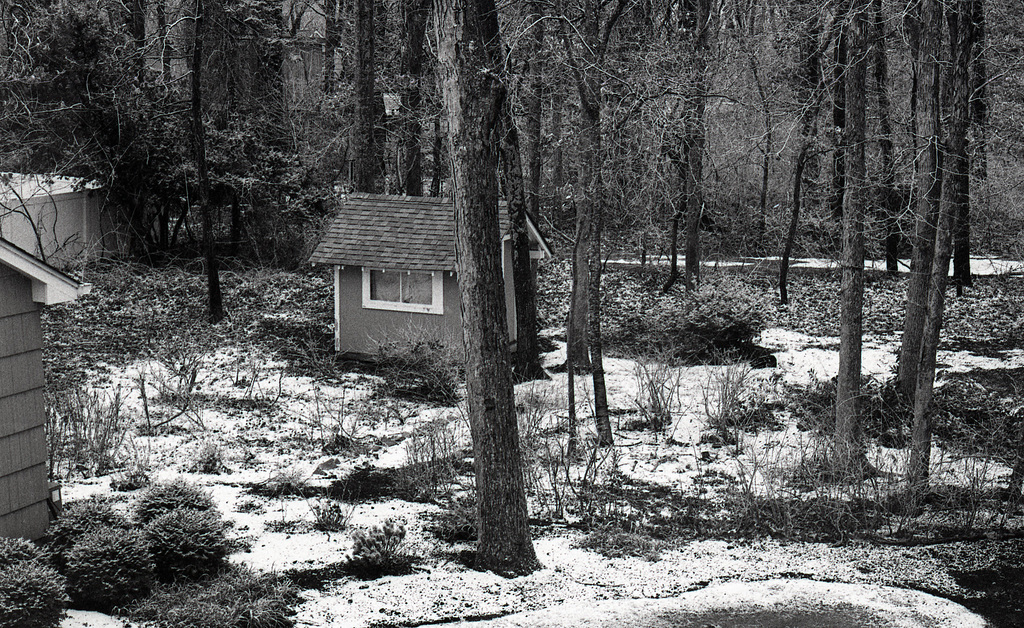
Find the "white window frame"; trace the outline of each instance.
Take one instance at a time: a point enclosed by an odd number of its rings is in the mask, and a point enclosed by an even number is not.
[[[439,315],[444,315],[443,290],[443,273],[438,271],[418,271],[417,274],[424,274],[428,273],[431,275],[432,295],[431,304],[406,303],[371,299],[371,271],[405,274],[411,274],[415,271],[390,270],[386,269],[362,267],[362,308],[369,309],[421,313]]]

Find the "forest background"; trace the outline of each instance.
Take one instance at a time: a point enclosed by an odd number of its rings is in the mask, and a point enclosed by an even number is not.
[[[437,78],[437,38],[429,0],[265,0],[67,0],[31,3],[6,0],[0,4],[0,66],[3,106],[0,122],[0,171],[79,176],[100,182],[135,255],[154,261],[200,249],[202,217],[208,214],[216,253],[292,267],[303,265],[337,194],[353,190],[401,194],[450,195],[446,133]],[[914,229],[915,159],[924,144],[914,114],[919,77],[920,3],[871,0],[866,47],[850,56],[851,3],[748,0],[633,0],[618,2],[560,2],[507,2],[498,8],[507,57],[503,71],[518,132],[527,201],[555,240],[573,241],[576,211],[589,200],[601,208],[605,248],[611,254],[641,257],[669,254],[681,229],[690,256],[780,255],[791,238],[793,255],[830,256],[839,253],[843,193],[849,180],[843,144],[848,115],[842,80],[852,60],[866,57],[865,134],[868,256],[907,256]],[[948,41],[949,19],[963,11],[972,43],[970,59],[970,204],[958,219],[956,253],[962,258],[970,249],[1019,256],[1022,108],[1019,1],[938,2],[946,10],[931,54],[940,68],[936,89],[948,95],[955,66]],[[194,147],[197,130],[205,137],[204,165]],[[949,120],[949,98],[943,96],[940,117]],[[583,133],[597,119],[596,135]]]

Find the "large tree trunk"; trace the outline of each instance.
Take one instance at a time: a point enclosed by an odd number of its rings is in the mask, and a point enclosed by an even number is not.
[[[204,24],[205,20],[204,0],[196,0],[195,5],[191,84],[191,114],[193,151],[198,175],[197,188],[197,204],[202,215],[203,238],[203,247],[205,256],[208,286],[208,313],[211,321],[216,323],[223,319],[224,313],[219,276],[219,267],[215,247],[213,212],[209,202],[209,178],[205,144],[205,131],[202,115],[202,98],[201,94]]]
[[[529,17],[533,22],[529,66],[529,89],[526,102],[527,113],[525,127],[526,143],[526,187],[527,207],[535,218],[539,217],[542,171],[542,118],[546,79],[544,71],[544,50],[545,32],[543,16],[545,11],[538,0],[531,0],[529,4]]]
[[[694,55],[696,93],[691,101],[693,114],[689,115],[686,135],[687,177],[688,181],[685,252],[684,283],[687,290],[691,290],[700,283],[700,226],[703,209],[703,162],[705,149],[706,115],[706,100],[709,84],[710,62],[710,40],[712,15],[711,0],[696,0],[697,18]]]
[[[519,382],[547,377],[540,363],[536,298],[536,290],[530,253],[530,242],[527,223],[527,196],[524,181],[519,139],[510,101],[506,99],[501,114],[501,164],[502,186],[507,201],[512,243],[512,272],[514,285],[516,349],[513,355],[513,371]]]
[[[916,172],[916,204],[915,227],[903,334],[898,364],[898,380],[901,391],[910,399],[914,395],[917,383],[932,262],[941,190],[941,181],[939,167],[939,110],[938,95],[939,66],[937,59],[939,52],[939,30],[941,13],[936,0],[923,0],[916,8],[920,13],[911,17],[915,34],[910,40],[918,43],[914,52],[916,81],[916,109],[914,113],[915,125],[918,134]]]
[[[336,54],[340,41],[338,22],[338,0],[324,0],[325,25],[324,30],[324,54],[323,87],[325,95],[330,95],[334,93],[336,77]]]
[[[853,473],[862,472],[866,463],[861,428],[861,363],[864,275],[864,222],[867,188],[865,153],[866,120],[865,109],[867,34],[869,22],[870,0],[858,0],[851,9],[848,35],[850,58],[845,79],[845,98],[848,108],[846,134],[846,177],[843,213],[843,250],[842,263],[839,368],[837,382],[835,440],[835,467]]]
[[[848,36],[847,13],[851,0],[839,0],[837,10],[836,21],[839,26],[835,33],[832,71],[832,126],[834,139],[831,178],[831,191],[829,201],[829,208],[834,219],[840,219],[843,212],[846,186],[846,160],[847,152],[844,144],[847,134],[845,130],[847,123],[847,105],[844,78],[848,65]]]
[[[497,179],[500,112],[506,92],[498,77],[502,67],[502,49],[494,0],[438,0],[436,13],[443,91],[449,126],[449,145],[452,157],[456,215],[457,265],[465,343],[467,391],[478,501],[478,527],[477,568],[505,574],[525,574],[540,568],[530,534],[512,384],[500,257],[501,245],[497,215],[498,198]]]
[[[355,123],[353,131],[353,187],[356,191],[378,193],[383,190],[383,179],[380,175],[381,151],[378,128],[382,122],[382,107],[375,96],[375,0],[356,0],[356,47],[355,102]]]
[[[800,115],[800,144],[794,161],[792,191],[792,210],[780,266],[779,285],[781,303],[788,304],[788,276],[790,259],[795,245],[803,201],[805,172],[809,160],[813,159],[810,153],[814,140],[818,115],[824,88],[824,79],[821,72],[821,56],[826,42],[822,41],[823,32],[818,5],[809,2],[794,5],[796,22],[802,24],[804,20],[810,20],[810,24],[801,34],[798,51],[800,57],[797,70],[797,92],[802,109]]]
[[[914,396],[914,413],[910,459],[908,467],[908,482],[912,488],[922,491],[927,481],[931,450],[932,402],[936,365],[936,355],[939,342],[952,247],[953,231],[961,206],[967,203],[969,167],[967,152],[967,136],[970,125],[970,88],[969,71],[971,56],[971,19],[970,0],[954,0],[946,10],[950,41],[950,70],[948,90],[950,105],[949,125],[945,140],[946,153],[943,162],[946,172],[942,180],[940,213],[935,235],[934,255],[929,275],[930,282],[922,343]],[[933,0],[925,0],[926,5]]]
[[[979,183],[985,181],[987,173],[988,98],[987,91],[988,73],[985,57],[986,26],[983,0],[971,0],[971,27],[970,31],[971,45],[974,52],[971,64],[970,78],[971,84],[971,125],[973,138],[969,145],[970,173],[966,184],[968,189],[966,198],[970,199],[971,175]],[[954,236],[953,263],[953,280],[958,296],[962,295],[964,289],[973,285],[973,279],[970,268],[971,200],[959,208]]]
[[[901,240],[899,222],[900,203],[895,187],[896,175],[894,159],[893,131],[890,113],[890,101],[888,93],[888,62],[886,25],[882,8],[882,0],[872,0],[872,41],[874,68],[874,81],[878,105],[879,145],[880,189],[881,221],[883,226],[884,252],[887,272],[894,277],[898,272],[898,262],[899,246]]]
[[[405,84],[402,94],[402,115],[403,171],[400,175],[400,186],[405,194],[413,196],[423,195],[422,151],[421,140],[423,132],[420,120],[422,115],[422,89],[424,46],[426,26],[432,0],[406,0],[404,4],[404,30],[403,71]]]

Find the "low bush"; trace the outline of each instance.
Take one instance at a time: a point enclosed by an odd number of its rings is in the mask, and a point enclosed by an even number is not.
[[[169,512],[180,509],[185,509],[199,511],[216,511],[215,505],[209,493],[185,480],[180,479],[167,483],[157,484],[149,487],[141,494],[134,506],[135,520],[144,525]]]
[[[461,341],[417,328],[410,328],[397,339],[379,343],[376,359],[377,372],[384,380],[383,392],[392,396],[410,398],[443,404],[452,404],[458,401],[458,387],[463,378],[463,357]]]
[[[879,445],[896,448],[905,446],[909,436],[908,431],[912,417],[912,404],[902,396],[894,380],[884,382],[865,376],[861,384],[863,417],[862,428],[866,436],[877,439]],[[806,387],[790,387],[787,393],[789,407],[798,421],[798,428],[805,431],[812,431],[822,434],[830,434],[834,431],[836,388],[836,378],[825,380],[816,380]]]
[[[65,579],[54,569],[36,557],[12,561],[0,567],[0,626],[15,628],[57,628],[61,623],[68,600],[65,588]],[[25,547],[18,549],[20,555],[25,555]]]
[[[0,537],[0,569],[13,564],[28,561],[40,561],[44,558],[43,554],[37,546],[25,539],[17,538]]]
[[[293,624],[294,607],[299,601],[297,590],[287,579],[271,574],[258,574],[244,567],[233,566],[214,578],[195,583],[168,585],[159,588],[150,596],[131,609],[130,615],[133,620],[168,628],[290,628]]]
[[[396,494],[403,499],[420,502],[430,501],[449,492],[462,466],[463,452],[462,443],[469,440],[465,438],[460,438],[460,422],[447,419],[441,419],[424,424],[413,431],[405,441],[407,459],[406,464],[396,470]]]
[[[216,573],[224,564],[229,545],[224,524],[217,513],[183,508],[164,513],[146,525],[146,536],[149,542],[157,576],[163,581],[193,580]]]
[[[113,502],[109,499],[100,497],[73,501],[66,503],[60,517],[52,523],[42,541],[55,566],[61,571],[64,567],[66,555],[78,539],[87,533],[102,527],[126,530],[131,526],[128,519],[113,507]]]
[[[396,471],[392,468],[379,468],[366,463],[354,468],[344,477],[333,482],[329,490],[330,495],[335,498],[356,501],[361,501],[386,497],[394,495],[396,488]]]
[[[397,520],[389,519],[382,525],[378,525],[366,530],[356,530],[353,534],[354,544],[348,566],[351,573],[360,577],[372,579],[385,575],[396,575],[407,573],[412,560],[402,549],[406,534],[405,526]]]
[[[317,500],[306,500],[315,519],[314,527],[318,530],[325,532],[339,532],[346,529],[355,507],[342,501],[330,498]]]
[[[472,494],[455,499],[443,510],[429,516],[431,523],[425,528],[439,539],[448,543],[476,541],[478,537],[477,532],[477,512],[476,501]]]
[[[594,550],[603,556],[610,558],[639,557],[651,562],[659,560],[665,543],[648,535],[625,531],[614,527],[600,526],[589,533],[577,545],[582,548]]]
[[[609,351],[619,354],[632,355],[638,352],[651,356],[667,356],[677,364],[698,364],[747,358],[757,351],[755,341],[764,327],[763,310],[759,303],[759,297],[746,285],[725,275],[709,277],[698,289],[688,292],[653,295],[636,290],[622,290],[620,298],[642,298],[645,303],[617,302],[610,308],[610,318],[604,336]]]
[[[67,553],[65,571],[68,581],[68,591],[72,600],[78,608],[106,611],[126,605],[147,594],[154,584],[154,565],[145,539],[136,531],[110,527],[99,527],[81,536]]]

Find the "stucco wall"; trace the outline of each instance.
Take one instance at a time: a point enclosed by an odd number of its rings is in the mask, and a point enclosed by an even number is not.
[[[0,263],[0,536],[22,536],[35,539],[45,532],[49,519],[46,503],[48,488],[46,463],[45,416],[43,397],[42,336],[38,306],[31,299],[31,284],[29,280]]]
[[[459,290],[456,278],[453,273],[443,272],[443,315],[368,309],[362,308],[362,269],[358,267],[345,267],[340,270],[336,296],[338,311],[336,335],[337,347],[340,352],[366,356],[376,356],[380,342],[401,340],[417,334],[441,335],[461,343],[462,335]]]

